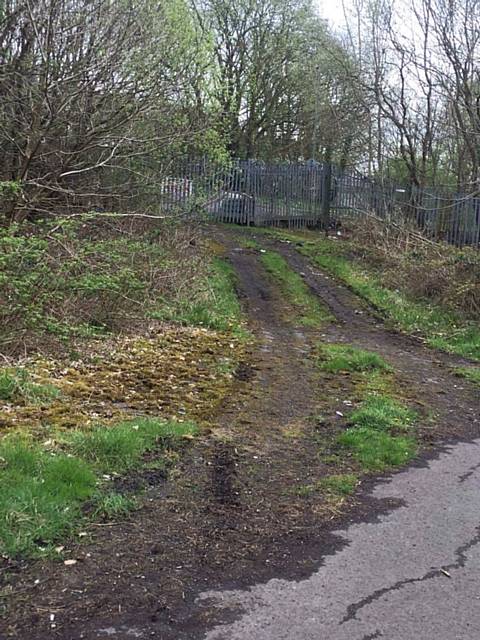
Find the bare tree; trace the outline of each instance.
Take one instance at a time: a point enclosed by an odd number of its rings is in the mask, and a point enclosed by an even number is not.
[[[0,180],[3,185],[3,213],[6,220],[20,219],[29,214],[52,211],[56,207],[87,206],[100,202],[107,206],[112,195],[112,173],[116,167],[125,167],[154,144],[158,146],[172,135],[167,126],[162,132],[143,131],[138,123],[153,113],[166,119],[179,100],[181,70],[189,61],[175,59],[175,52],[182,42],[172,31],[167,10],[154,2],[89,0],[7,0],[0,15],[0,95]]]

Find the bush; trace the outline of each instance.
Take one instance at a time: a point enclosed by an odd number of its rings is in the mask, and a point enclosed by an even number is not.
[[[191,232],[186,228],[159,220],[146,224],[112,218],[104,219],[100,222],[92,215],[74,219],[57,219],[53,222],[45,221],[36,225],[22,224],[0,229],[0,353],[15,355],[20,351],[33,350],[41,343],[43,351],[51,345],[57,347],[73,336],[91,336],[111,331],[128,330],[132,324],[145,323],[149,310],[155,307],[160,298],[175,300],[179,291],[192,290],[204,272],[202,260],[190,244]]]

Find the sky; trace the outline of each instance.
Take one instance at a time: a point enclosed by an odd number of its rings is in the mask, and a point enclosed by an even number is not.
[[[320,15],[325,18],[330,22],[333,27],[337,27],[341,26],[344,22],[344,16],[343,11],[342,0],[316,0],[315,4],[316,3],[319,8]]]

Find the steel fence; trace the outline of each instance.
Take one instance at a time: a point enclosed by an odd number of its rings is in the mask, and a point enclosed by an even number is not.
[[[342,218],[368,216],[373,216],[388,223],[412,224],[428,237],[460,246],[480,246],[480,197],[478,193],[457,193],[446,190],[422,189],[369,178],[356,171],[347,171],[333,165],[311,161],[295,163],[267,163],[251,161],[235,161],[225,165],[217,165],[205,160],[192,160],[170,167],[170,173],[160,183],[160,197],[163,208],[177,208],[201,211],[214,220],[240,224],[263,226],[281,226],[291,228],[336,226]]]

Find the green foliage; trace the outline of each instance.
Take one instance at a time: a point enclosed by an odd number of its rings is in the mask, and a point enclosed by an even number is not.
[[[100,494],[95,502],[94,513],[94,517],[99,519],[110,520],[127,516],[137,506],[137,502],[133,497],[124,495],[113,491],[105,494]]]
[[[0,484],[2,488],[0,495],[0,551],[12,557],[20,555],[35,555],[44,550],[49,550],[60,536],[68,535],[72,528],[81,518],[81,504],[95,492],[95,474],[84,461],[62,454],[55,455],[45,452],[40,446],[14,439],[4,439],[0,444]]]
[[[387,396],[374,395],[366,398],[358,409],[352,412],[349,417],[350,424],[360,427],[366,427],[378,430],[389,431],[393,429],[402,430],[407,430],[413,423],[416,416],[415,412],[404,406]]]
[[[223,259],[215,258],[211,262],[203,283],[196,292],[191,290],[185,295],[151,313],[151,316],[158,319],[174,321],[183,325],[198,326],[221,331],[233,330],[235,334],[246,335],[246,330],[242,327],[243,315],[235,289],[236,275],[231,265]]]
[[[59,390],[51,384],[39,384],[32,382],[28,372],[22,368],[5,368],[0,370],[0,400],[8,401],[38,403],[47,402],[59,396]]]
[[[123,473],[138,465],[143,455],[148,451],[159,445],[165,446],[176,439],[195,434],[197,428],[191,423],[167,422],[151,418],[141,418],[107,428],[99,426],[89,431],[77,431],[67,435],[65,439],[65,446],[76,456],[93,464],[95,468],[104,473],[114,472]]]
[[[317,264],[346,283],[354,292],[369,302],[374,308],[380,312],[396,327],[406,332],[424,336],[429,345],[464,356],[480,359],[480,329],[479,325],[439,306],[411,299],[407,293],[387,289],[379,283],[373,274],[365,271],[342,255],[342,247],[340,243],[319,238],[313,242],[304,242],[300,250]]]
[[[227,267],[216,261],[209,268],[201,258],[202,249],[190,249],[191,232],[173,222],[154,222],[134,233],[129,225],[123,232],[123,220],[112,215],[106,224],[92,213],[73,219],[58,219],[36,225],[34,229],[27,225],[13,225],[6,229],[0,228],[0,351],[15,354],[26,344],[36,346],[39,340],[48,335],[48,344],[66,344],[72,336],[89,337],[129,328],[129,324],[143,320],[163,301],[158,317],[177,320],[183,323],[226,329],[240,319],[240,307],[236,299],[232,277]]]
[[[15,197],[19,195],[22,191],[22,184],[17,181],[0,181],[0,198],[6,198],[6,199]]]
[[[293,270],[289,266],[285,259],[278,253],[271,251],[267,251],[261,254],[261,259],[263,264],[269,273],[271,273],[278,282],[285,296],[290,303],[299,313],[299,323],[304,326],[313,327],[319,327],[323,325],[328,321],[332,319],[328,311],[310,291],[300,276]]]
[[[390,467],[399,466],[406,463],[415,455],[416,447],[414,439],[409,437],[392,436],[388,433],[365,426],[361,427],[348,429],[338,437],[339,444],[351,450],[356,458],[363,468],[369,471],[382,471]]]
[[[377,370],[382,371],[390,371],[391,367],[378,354],[368,351],[360,349],[350,345],[338,344],[320,344],[319,349],[321,360],[321,368],[326,371],[333,373],[342,372],[363,372]]]

